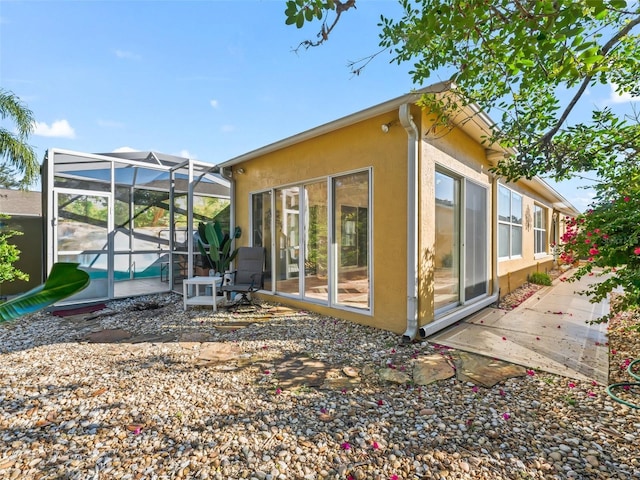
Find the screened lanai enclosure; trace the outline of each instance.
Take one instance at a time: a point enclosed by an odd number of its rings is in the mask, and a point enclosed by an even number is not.
[[[204,162],[153,152],[133,152],[94,154],[52,149],[47,152],[43,166],[43,210],[47,224],[45,230],[46,260],[45,273],[49,272],[54,262],[75,262],[91,276],[90,286],[62,303],[67,304],[80,303],[176,290],[181,291],[182,279],[196,275],[206,275],[195,239],[198,223],[219,220],[225,230],[230,229],[229,181],[221,176],[217,167]]]

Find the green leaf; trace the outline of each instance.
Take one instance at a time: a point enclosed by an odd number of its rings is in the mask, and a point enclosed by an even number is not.
[[[302,11],[298,13],[296,17],[296,24],[297,28],[302,28],[302,27],[304,24],[304,14]]]
[[[81,291],[90,284],[90,276],[86,271],[78,269],[78,263],[69,263],[62,262],[54,264],[50,273],[45,283],[7,302],[0,304],[0,322],[16,319],[24,315],[36,312]]]
[[[305,8],[304,12],[306,21],[312,21],[314,16],[314,12],[313,9],[309,8]]]

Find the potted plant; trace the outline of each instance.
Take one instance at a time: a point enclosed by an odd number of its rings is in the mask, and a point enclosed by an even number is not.
[[[236,227],[232,236],[227,233],[223,232],[220,222],[216,220],[212,222],[200,222],[198,226],[198,237],[197,241],[200,252],[205,259],[213,273],[221,275],[228,270],[230,264],[237,254],[238,249],[230,250],[234,239],[240,238],[241,232],[240,227]]]

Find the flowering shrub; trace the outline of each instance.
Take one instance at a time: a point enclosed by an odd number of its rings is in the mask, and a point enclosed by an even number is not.
[[[596,186],[596,197],[591,209],[574,219],[566,218],[567,229],[561,240],[560,257],[563,262],[570,264],[582,260],[568,281],[574,281],[586,275],[595,276],[598,280],[581,294],[592,295],[591,302],[596,303],[608,297],[614,290],[623,293],[618,301],[612,303],[610,314],[597,320],[606,321],[618,312],[635,308],[640,305],[640,167],[632,167],[626,164],[624,174],[613,175],[608,175],[608,180]]]

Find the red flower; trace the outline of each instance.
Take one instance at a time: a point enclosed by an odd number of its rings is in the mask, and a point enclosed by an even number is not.
[[[640,255],[640,247],[636,247],[634,250],[634,254],[636,255]]]
[[[628,202],[630,201],[630,197],[629,196],[625,196],[623,200],[625,201],[623,202]]]

